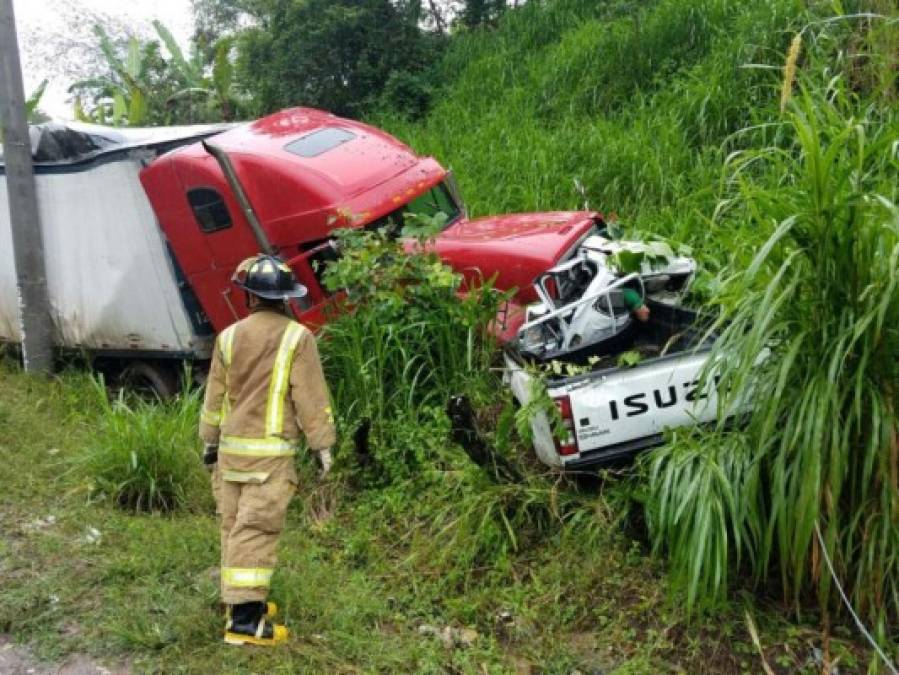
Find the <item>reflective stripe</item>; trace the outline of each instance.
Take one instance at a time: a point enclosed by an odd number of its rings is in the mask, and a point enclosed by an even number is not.
[[[334,423],[334,420],[332,408],[330,405],[325,407],[324,412],[328,419],[328,422],[332,424]]]
[[[221,470],[221,476],[223,480],[231,482],[260,484],[265,482],[268,478],[270,474],[269,472],[240,471],[236,470]]]
[[[270,568],[237,568],[225,567],[222,571],[223,581],[225,585],[233,587],[268,587],[274,570]]]
[[[237,323],[232,325],[223,330],[219,337],[220,342],[220,346],[223,362],[226,368],[230,367],[232,361],[233,345],[233,341]]]
[[[219,337],[222,360],[225,370],[225,384],[222,403],[222,408],[218,424],[222,424],[230,411],[229,393],[230,391],[230,366],[232,362],[234,335],[236,331],[236,323],[223,330]]]
[[[222,412],[211,412],[204,408],[201,411],[201,421],[208,425],[216,427],[220,425],[222,418]]]
[[[256,457],[288,456],[295,454],[295,442],[276,437],[270,438],[244,438],[228,436],[223,436],[220,441],[219,452],[226,454]]]
[[[266,409],[266,436],[272,436],[280,434],[283,430],[284,404],[289,382],[291,368],[295,351],[302,334],[303,326],[292,321],[285,330],[281,340],[276,357],[270,382],[268,399]]]

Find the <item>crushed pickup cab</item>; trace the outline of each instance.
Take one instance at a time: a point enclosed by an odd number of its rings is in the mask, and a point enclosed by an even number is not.
[[[505,348],[505,379],[517,401],[526,406],[544,387],[561,415],[564,433],[554,433],[547,413],[538,411],[531,419],[534,446],[540,459],[546,464],[570,472],[609,463],[661,442],[664,429],[714,421],[718,413],[714,378],[703,378],[716,335],[708,331],[695,312],[680,305],[697,270],[693,259],[676,255],[667,246],[612,240],[597,233],[583,239],[572,256],[538,276],[533,286],[538,300],[525,307],[525,320]],[[628,289],[649,308],[648,320],[638,320],[623,298]],[[621,267],[626,263],[637,270],[625,274]]]

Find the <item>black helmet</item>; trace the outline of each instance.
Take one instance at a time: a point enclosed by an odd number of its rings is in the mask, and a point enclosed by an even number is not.
[[[262,298],[274,300],[285,300],[291,298],[301,298],[307,294],[307,288],[297,282],[289,266],[277,257],[269,255],[259,255],[243,261],[236,269],[232,277],[232,282],[244,291]]]

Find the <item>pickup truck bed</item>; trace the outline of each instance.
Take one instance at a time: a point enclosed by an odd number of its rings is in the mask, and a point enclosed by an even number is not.
[[[531,421],[537,456],[547,465],[570,471],[606,464],[661,442],[665,428],[713,421],[717,412],[715,388],[711,386],[700,387],[700,376],[717,335],[709,335],[695,311],[650,301],[651,319],[647,324],[634,323],[628,334],[630,342],[627,346],[616,342],[612,353],[596,354],[591,370],[573,375],[544,375],[549,395],[556,403],[571,434],[569,439],[554,438],[547,415],[539,412]],[[522,353],[509,349],[505,355],[507,381],[516,399],[523,405],[531,398],[534,373]],[[640,351],[644,360],[632,367],[617,366],[618,354],[628,350]]]

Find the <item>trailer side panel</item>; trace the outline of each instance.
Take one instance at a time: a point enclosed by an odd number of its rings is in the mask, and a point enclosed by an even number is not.
[[[56,346],[101,351],[194,353],[201,356],[208,348],[205,340],[196,337],[182,301],[171,262],[154,215],[137,177],[141,166],[137,157],[124,156],[94,163],[75,171],[39,171],[36,178]],[[21,342],[16,283],[7,205],[6,181],[0,181],[0,340]]]

